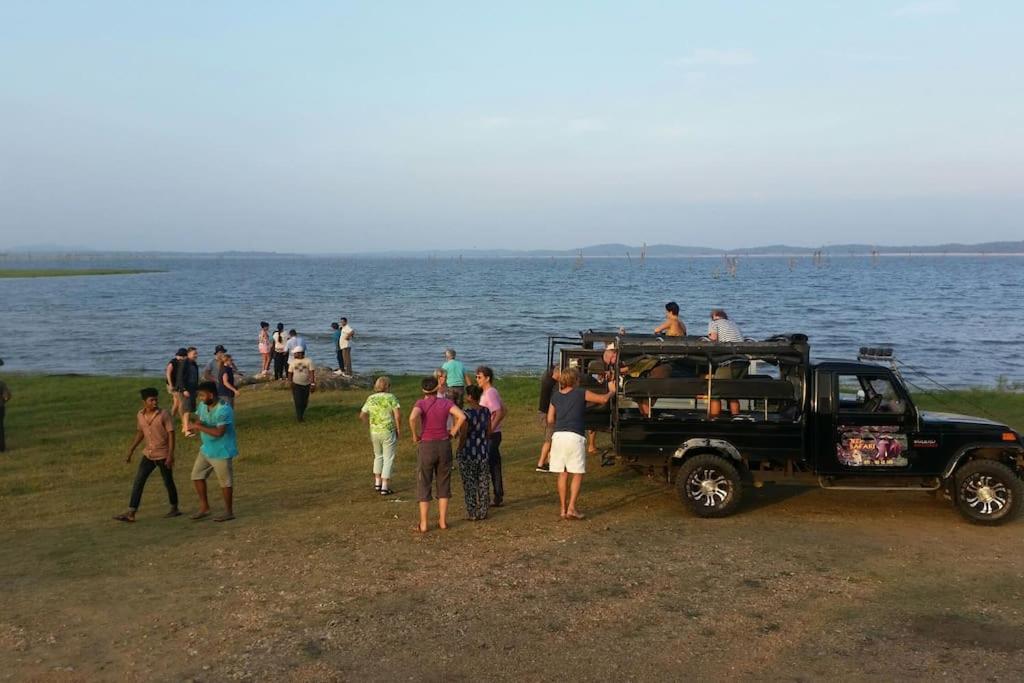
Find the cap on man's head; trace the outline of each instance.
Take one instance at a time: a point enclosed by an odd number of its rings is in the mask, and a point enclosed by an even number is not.
[[[177,350],[176,355],[177,356],[186,356],[188,352],[186,348],[182,347]]]
[[[297,354],[298,353],[304,353],[304,347],[300,346],[296,346],[293,350],[293,353]]]
[[[222,345],[218,344],[215,348],[214,354],[215,353],[221,353],[226,352],[226,348]]]

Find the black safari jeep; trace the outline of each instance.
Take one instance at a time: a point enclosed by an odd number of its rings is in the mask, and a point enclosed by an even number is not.
[[[700,517],[723,517],[735,512],[747,483],[759,486],[767,482],[809,484],[831,489],[940,491],[948,494],[965,518],[979,524],[999,524],[1016,517],[1024,495],[1024,440],[1006,425],[984,419],[923,411],[916,408],[897,371],[880,363],[856,361],[811,362],[807,336],[796,334],[739,343],[716,343],[698,338],[661,338],[589,331],[577,337],[549,337],[549,366],[578,368],[587,387],[596,390],[614,378],[617,395],[606,407],[588,410],[588,430],[609,431],[616,457],[635,466],[664,465],[667,479],[674,480],[682,502]]]

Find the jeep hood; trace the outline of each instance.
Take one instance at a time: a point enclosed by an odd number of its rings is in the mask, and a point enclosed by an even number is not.
[[[997,430],[1008,431],[1008,427],[1004,424],[983,418],[952,413],[921,411],[920,415],[923,423],[937,427],[953,430],[958,429],[968,429],[972,427],[982,428],[986,430]]]

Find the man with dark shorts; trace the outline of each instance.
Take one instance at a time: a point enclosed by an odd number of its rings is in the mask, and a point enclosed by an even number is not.
[[[180,374],[182,365],[187,355],[187,350],[184,348],[179,348],[174,357],[170,360],[165,368],[165,377],[167,390],[172,398],[172,404],[170,412],[172,416],[180,415],[181,411],[180,394],[176,388],[178,384],[178,378]]]
[[[186,357],[181,367],[176,388],[181,398],[181,408],[182,432],[187,436],[193,436],[187,429],[191,414],[196,411],[196,395],[200,378],[200,371],[197,363],[198,353],[196,347],[188,347],[186,351]]]
[[[502,440],[502,423],[506,415],[506,409],[497,390],[493,385],[493,370],[487,366],[480,366],[476,371],[476,383],[484,390],[479,404],[491,410],[491,435],[489,439],[489,450],[488,461],[493,489],[494,499],[492,503],[493,508],[503,506],[504,493],[500,447]]]
[[[154,469],[159,469],[169,498],[170,510],[164,517],[175,517],[181,514],[178,508],[178,494],[173,478],[173,468],[175,444],[175,429],[172,415],[158,406],[159,392],[154,388],[145,388],[140,391],[143,405],[137,416],[137,432],[125,462],[129,464],[136,449],[144,440],[146,443],[133,485],[128,509],[125,513],[115,516],[115,520],[126,522],[134,522],[146,481]]]
[[[203,519],[211,515],[207,492],[207,478],[214,472],[220,484],[225,507],[225,514],[215,517],[213,521],[222,522],[234,519],[233,510],[233,460],[238,454],[233,409],[225,402],[218,400],[216,383],[207,381],[199,385],[197,393],[198,407],[196,416],[189,424],[190,431],[200,431],[202,443],[191,473],[191,478],[200,503],[199,509],[192,517],[193,521]]]

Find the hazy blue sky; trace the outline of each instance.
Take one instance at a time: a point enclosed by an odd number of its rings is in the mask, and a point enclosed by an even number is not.
[[[1024,3],[1014,1],[684,2],[224,2],[6,2],[0,3],[0,248],[47,243],[101,248],[214,250],[355,251],[403,248],[569,247],[611,241],[733,246],[784,242],[805,245],[855,241],[885,244],[1024,239]]]

